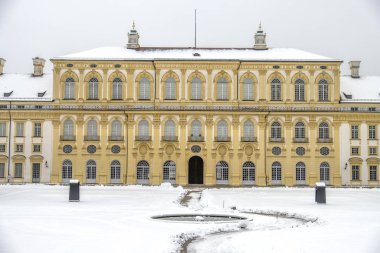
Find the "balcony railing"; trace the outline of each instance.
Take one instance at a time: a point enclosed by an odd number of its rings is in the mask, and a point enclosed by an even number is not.
[[[283,143],[284,142],[284,138],[283,137],[281,138],[274,138],[270,137],[269,140],[269,142],[274,142]]]
[[[111,141],[123,141],[124,140],[124,136],[108,136],[108,140]]]
[[[84,140],[87,141],[99,141],[100,139],[100,137],[98,136],[90,136],[86,135],[85,137],[84,135]]]
[[[317,141],[319,143],[332,143],[332,138],[318,138]]]
[[[241,137],[241,142],[257,142],[257,137],[249,136],[245,136]]]
[[[215,138],[215,142],[230,142],[231,140],[231,138],[227,136],[216,136]]]
[[[296,143],[308,143],[309,142],[308,138],[293,138],[293,142]]]
[[[151,141],[152,137],[151,139],[151,136],[136,136],[135,139],[137,141]]]
[[[194,136],[192,135],[188,137],[188,141],[191,142],[203,142],[204,140],[204,136]]]
[[[178,137],[176,136],[162,136],[162,140],[165,141],[178,141]]]
[[[68,135],[61,135],[60,138],[61,141],[74,141],[76,140],[76,136],[72,135],[66,136]]]

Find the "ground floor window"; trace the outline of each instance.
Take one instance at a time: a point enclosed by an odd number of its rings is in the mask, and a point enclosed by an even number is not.
[[[272,184],[280,184],[281,182],[281,164],[278,162],[274,162],[272,165]]]
[[[149,164],[147,161],[143,160],[141,161],[139,161],[137,165],[137,183],[144,184],[149,183]]]
[[[329,178],[330,173],[329,172],[329,164],[327,162],[323,162],[322,164],[321,162],[320,169],[320,181],[327,181],[331,180]]]
[[[297,183],[305,183],[306,175],[306,168],[304,163],[302,162],[300,162],[296,164],[296,179]]]
[[[176,181],[176,165],[174,161],[166,161],[163,166],[163,181],[166,182],[175,183]]]
[[[96,162],[93,160],[89,160],[87,163],[87,167],[86,169],[87,173],[86,173],[87,175],[86,180],[87,178],[87,183],[95,183],[96,177]]]
[[[218,184],[224,184],[228,183],[228,170],[229,168],[227,162],[223,161],[219,161],[216,165],[216,180]]]
[[[360,174],[358,173],[360,173],[359,169],[361,168],[357,165],[352,165],[352,180],[360,180]]]
[[[375,165],[371,165],[369,169],[370,176],[370,180],[372,181],[376,181],[377,179],[377,166]]]
[[[22,163],[15,163],[15,172],[14,177],[17,178],[22,178],[23,174],[23,172]]]
[[[70,160],[66,160],[63,162],[62,169],[62,177],[63,181],[67,181],[72,178],[72,162]]]
[[[0,163],[0,178],[4,178],[5,176],[5,163]]]
[[[40,181],[40,163],[33,163],[32,166],[32,182],[35,183],[39,183]]]
[[[248,161],[243,164],[243,183],[250,184],[248,183],[252,183],[253,184],[255,180],[255,166],[253,162],[249,161]]]
[[[116,183],[120,181],[120,162],[116,160],[115,160],[111,162],[111,182]]]

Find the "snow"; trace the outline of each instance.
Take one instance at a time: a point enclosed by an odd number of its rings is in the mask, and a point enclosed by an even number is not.
[[[0,76],[0,100],[25,101],[52,101],[53,76],[51,73],[42,75],[41,77],[34,77],[30,74],[10,74],[6,73]],[[14,91],[10,97],[4,97],[4,93],[8,93]],[[38,97],[38,93],[42,93],[46,91],[45,95],[42,97]]]
[[[353,78],[350,76],[341,76],[340,83],[341,97],[343,102],[380,102],[380,76],[362,76],[359,78]],[[346,98],[344,94],[352,95],[352,99]]]
[[[29,185],[0,185],[0,252],[8,253],[31,252],[29,253],[98,252],[178,252],[179,243],[189,238],[201,237],[190,243],[188,252],[262,252],[307,253],[326,252],[359,252],[374,253],[380,252],[380,189],[341,189],[327,188],[327,205],[317,205],[314,201],[314,188],[235,188],[207,189],[202,192],[200,202],[190,201],[188,207],[179,206],[179,198],[187,192],[181,187],[173,187],[166,184],[161,186],[81,186],[81,202],[68,202],[69,186]],[[224,224],[167,222],[150,219],[155,215],[176,213],[211,213],[245,215],[252,220],[242,226],[242,222]],[[285,214],[317,221],[313,222],[277,217],[243,214],[242,210],[263,213]],[[230,210],[229,206],[236,206],[237,211]],[[220,231],[231,231],[225,234]],[[198,200],[198,195],[193,196]]]
[[[317,182],[316,185],[318,187],[325,187],[326,186],[325,182]]]
[[[270,48],[267,50],[256,50],[245,48],[212,48],[201,48],[197,49],[191,48],[142,48],[137,50],[133,49],[129,49],[122,47],[100,47],[97,48],[81,52],[53,58],[53,60],[231,60],[254,61],[340,61],[331,58],[296,49],[288,48]],[[201,55],[199,56],[194,56],[195,52]]]

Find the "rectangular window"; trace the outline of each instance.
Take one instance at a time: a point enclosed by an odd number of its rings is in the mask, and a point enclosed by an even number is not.
[[[15,170],[14,177],[17,178],[22,178],[23,171],[21,170],[23,170],[22,165],[22,163],[15,163]]]
[[[7,136],[6,129],[6,123],[4,122],[0,122],[0,137],[3,137]]]
[[[5,152],[6,149],[6,145],[4,144],[0,144],[0,152]]]
[[[359,169],[360,169],[358,165],[352,165],[352,180],[360,180],[360,178]]]
[[[360,109],[357,107],[351,107],[351,111],[356,112]]]
[[[39,144],[34,144],[33,147],[33,152],[41,152],[41,145]]]
[[[356,125],[352,126],[351,127],[351,139],[358,139],[359,137],[359,127]]]
[[[40,163],[33,163],[32,166],[32,182],[35,183],[39,183],[40,181]]]
[[[351,154],[354,155],[359,155],[359,148],[357,147],[352,147],[351,150]]]
[[[376,139],[376,126],[374,125],[370,125],[369,128],[369,139],[373,140]]]
[[[369,147],[369,155],[377,155],[377,147]]]
[[[376,111],[376,108],[374,107],[369,107],[368,110],[372,112]]]
[[[16,144],[16,152],[23,152],[23,144]]]
[[[20,122],[19,122],[17,123],[16,124],[16,137],[23,137],[24,135],[24,123]]]
[[[370,181],[376,181],[377,179],[377,166],[373,165],[371,165],[369,171],[370,169],[369,173],[370,171]]]
[[[41,123],[34,123],[34,137],[41,137]]]
[[[5,163],[0,163],[0,178],[4,178],[5,176]]]

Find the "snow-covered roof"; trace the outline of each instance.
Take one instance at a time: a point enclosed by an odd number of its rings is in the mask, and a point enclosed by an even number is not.
[[[330,58],[297,49],[287,48],[270,48],[267,50],[255,50],[252,48],[150,48],[128,49],[124,47],[100,47],[94,49],[54,58],[51,60],[230,60],[253,61],[330,61],[335,62],[340,60]]]
[[[376,103],[380,103],[380,76],[363,76],[359,78],[353,78],[350,76],[341,76],[340,83],[341,96],[342,102],[348,102],[361,103],[365,102]]]
[[[6,74],[0,75],[0,101],[52,101],[53,74],[45,74],[39,77],[34,77],[30,74]]]

